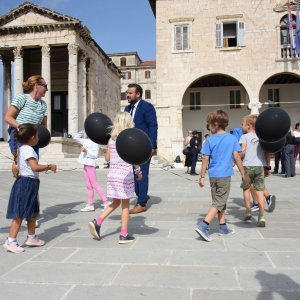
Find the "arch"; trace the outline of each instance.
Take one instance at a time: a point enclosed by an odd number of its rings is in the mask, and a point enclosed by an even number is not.
[[[230,73],[230,74],[225,71],[224,71],[218,70],[220,71],[208,72],[204,74],[202,73],[198,74],[194,74],[189,78],[188,78],[182,86],[182,90],[180,91],[181,99],[182,99],[186,91],[192,83],[200,79],[208,76],[217,75],[226,76],[231,77],[238,81],[245,89],[249,97],[249,99],[252,99],[253,97],[253,92],[252,90],[242,78],[237,74]]]
[[[259,91],[259,99],[261,103],[265,105],[265,108],[273,106],[279,106],[287,110],[289,114],[293,114],[293,107],[299,109],[300,105],[297,100],[300,92],[300,75],[292,72],[278,72],[280,73],[271,74],[267,77],[265,79],[261,85]]]
[[[186,82],[185,89],[182,93],[181,101],[182,109],[182,132],[185,132],[190,129],[200,131],[203,135],[207,133],[206,126],[206,117],[211,110],[218,109],[222,109],[228,113],[231,121],[230,122],[229,130],[240,126],[242,117],[245,115],[249,114],[248,103],[249,105],[252,95],[252,91],[243,81],[239,76],[232,76],[231,74],[218,72],[213,72],[211,73],[201,74],[201,76],[196,77],[188,82]]]

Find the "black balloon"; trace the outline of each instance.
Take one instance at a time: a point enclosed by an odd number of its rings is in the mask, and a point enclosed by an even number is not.
[[[268,153],[274,153],[278,152],[282,150],[286,143],[286,138],[285,135],[282,139],[272,142],[262,141],[264,140],[259,140],[261,147]]]
[[[116,149],[120,157],[126,162],[133,165],[139,165],[147,162],[151,158],[152,152],[152,145],[150,140],[146,133],[139,129],[135,128],[129,128],[122,131],[118,136],[116,140]]]
[[[94,142],[98,144],[101,144],[106,145],[108,142],[110,138],[111,127],[113,124],[110,118],[104,114],[102,113],[97,112],[90,114],[86,119],[84,125],[85,131],[88,137]]]
[[[36,146],[38,148],[42,148],[46,147],[49,144],[51,139],[51,135],[49,131],[46,127],[41,124],[37,126],[38,128],[38,134],[39,140]]]
[[[275,142],[283,138],[288,132],[290,130],[291,122],[289,115],[283,110],[279,108],[269,108],[260,113],[256,121],[255,126],[255,130],[258,138],[266,142]]]

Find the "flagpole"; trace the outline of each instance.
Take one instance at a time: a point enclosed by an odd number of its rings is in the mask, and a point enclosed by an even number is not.
[[[295,44],[293,32],[293,21],[291,9],[290,2],[290,0],[288,0],[288,11],[289,27],[290,43],[290,57],[292,57],[294,56],[293,49],[295,49]]]
[[[300,55],[300,19],[299,4],[299,0],[297,0],[296,13],[296,42],[295,40],[296,44],[296,51],[297,55]]]

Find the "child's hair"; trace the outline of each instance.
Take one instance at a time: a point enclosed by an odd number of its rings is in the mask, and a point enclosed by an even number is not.
[[[209,125],[211,124],[217,127],[218,128],[225,130],[226,127],[228,126],[229,120],[228,114],[222,110],[216,110],[209,113],[209,115],[207,117],[207,124]]]
[[[131,115],[127,112],[121,112],[117,114],[114,120],[111,133],[111,138],[115,141],[119,133],[125,129],[134,127],[134,124]]]
[[[245,119],[246,124],[253,127],[254,129],[255,127],[255,123],[257,119],[257,115],[255,115],[251,114],[253,115],[248,115],[243,117],[244,121]]]
[[[21,125],[14,131],[14,150],[13,154],[15,163],[17,163],[17,141],[23,145],[28,143],[33,136],[36,136],[37,132],[37,126],[32,124],[26,123],[25,123]]]

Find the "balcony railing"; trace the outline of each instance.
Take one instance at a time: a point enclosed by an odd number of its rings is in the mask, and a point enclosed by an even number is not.
[[[297,55],[296,49],[291,48],[290,45],[286,44],[287,45],[281,45],[281,58],[284,59],[299,59],[300,57],[300,56],[298,53]]]

